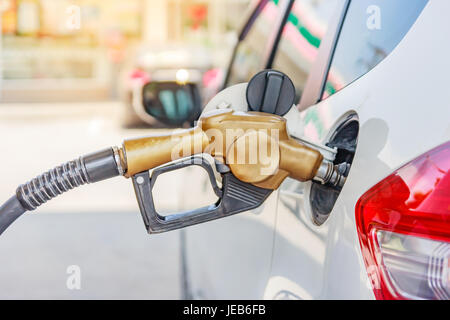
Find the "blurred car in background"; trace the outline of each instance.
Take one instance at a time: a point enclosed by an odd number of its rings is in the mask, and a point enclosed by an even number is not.
[[[122,126],[129,127],[147,126],[156,127],[168,127],[184,125],[176,121],[177,117],[176,112],[191,112],[194,121],[202,111],[191,109],[203,104],[206,99],[216,92],[221,84],[222,70],[214,68],[211,49],[198,45],[192,46],[175,44],[160,46],[141,46],[131,61],[131,66],[125,69],[121,95],[124,103]],[[164,109],[169,108],[168,115],[172,114],[174,118],[164,123],[153,116],[150,110],[155,110],[154,105],[147,105],[150,97],[145,94],[145,86],[152,86],[160,84],[170,87],[170,83],[184,84],[187,91],[194,91],[193,95],[201,99],[200,103],[190,106],[185,106],[181,100],[182,110],[171,104],[166,104],[159,106]],[[162,95],[168,91],[161,90]],[[186,117],[180,116],[180,119]]]

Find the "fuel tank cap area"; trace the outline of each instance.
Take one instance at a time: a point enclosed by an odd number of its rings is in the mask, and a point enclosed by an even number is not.
[[[246,97],[249,108],[252,111],[263,112],[283,116],[290,110],[294,103],[296,96],[295,86],[290,78],[285,74],[276,70],[267,69],[258,73],[249,81],[246,92]]]
[[[331,134],[326,146],[337,149],[336,159],[332,162],[344,176],[348,176],[353,160],[357,145],[359,130],[359,122],[357,114],[353,113],[343,118]],[[330,184],[322,184],[316,181],[313,181],[311,186],[309,198],[313,222],[317,225],[322,225],[328,218],[340,194],[342,187],[337,186]]]

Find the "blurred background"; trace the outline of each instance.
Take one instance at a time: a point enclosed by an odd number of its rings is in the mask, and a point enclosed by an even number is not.
[[[143,84],[153,81],[187,81],[199,84],[205,101],[222,85],[224,72],[237,39],[237,33],[252,0],[0,0],[1,19],[0,47],[0,139],[2,156],[0,160],[0,202],[8,199],[17,186],[45,170],[77,156],[112,145],[119,145],[123,139],[165,129],[138,116],[135,100],[140,98]],[[35,298],[181,298],[179,232],[149,237],[142,222],[130,181],[118,178],[65,194],[39,209],[39,213],[26,214],[0,238],[0,299]],[[164,210],[177,210],[180,198],[172,196],[184,181],[180,176],[173,175],[161,184],[160,207]],[[79,266],[81,271],[81,290],[69,290],[66,285],[68,275],[67,268],[72,265]]]

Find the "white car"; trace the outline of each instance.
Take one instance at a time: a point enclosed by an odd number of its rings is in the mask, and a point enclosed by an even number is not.
[[[282,71],[292,79],[297,89],[299,113],[295,109],[286,115],[290,135],[328,146],[333,151],[334,163],[352,163],[347,180],[342,190],[315,182],[302,183],[289,179],[258,209],[182,230],[182,253],[185,297],[217,299],[450,299],[450,95],[448,75],[450,71],[450,18],[450,0],[291,0],[263,1],[259,2],[243,30],[227,75],[226,87],[246,81],[260,69],[270,68]]]

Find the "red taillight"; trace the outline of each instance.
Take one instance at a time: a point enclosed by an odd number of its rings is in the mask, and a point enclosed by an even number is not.
[[[202,81],[203,86],[207,88],[212,87],[218,87],[220,84],[222,80],[222,70],[219,68],[215,68],[207,71],[203,74]]]
[[[134,83],[138,84],[143,85],[147,83],[151,80],[150,74],[147,72],[140,69],[136,69],[132,71],[131,71],[128,76],[129,81],[133,84]]]
[[[377,299],[450,299],[450,142],[447,142],[407,164],[366,192],[359,200],[356,206],[356,220],[362,252],[375,295]]]

